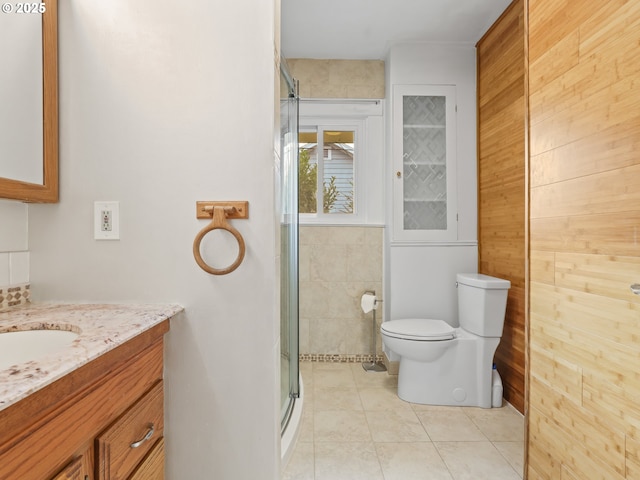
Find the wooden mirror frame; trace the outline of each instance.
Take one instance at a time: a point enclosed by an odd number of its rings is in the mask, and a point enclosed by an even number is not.
[[[59,144],[58,133],[58,69],[57,0],[42,0],[46,7],[46,11],[42,15],[43,83],[43,184],[36,184],[0,177],[0,198],[19,200],[29,202],[53,203],[58,202],[58,148]]]

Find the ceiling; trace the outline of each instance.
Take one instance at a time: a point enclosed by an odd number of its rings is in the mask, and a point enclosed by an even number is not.
[[[288,58],[345,59],[385,59],[390,45],[403,42],[462,43],[476,43],[512,1],[510,0],[281,0],[282,15],[281,38],[283,56]]]

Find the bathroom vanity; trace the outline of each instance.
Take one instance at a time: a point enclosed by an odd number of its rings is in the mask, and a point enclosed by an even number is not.
[[[4,480],[44,480],[48,479],[99,480],[155,480],[164,478],[163,336],[169,329],[169,319],[183,309],[176,305],[159,306],[155,305],[52,305],[48,306],[21,308],[0,313],[0,333],[17,330],[49,329],[72,330],[79,334],[71,344],[43,357],[0,370],[0,478]]]

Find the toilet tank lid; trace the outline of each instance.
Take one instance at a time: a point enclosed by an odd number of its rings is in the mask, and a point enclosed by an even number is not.
[[[482,274],[474,273],[459,273],[457,276],[457,282],[464,285],[487,289],[509,289],[511,285],[509,280],[506,280]]]
[[[432,319],[421,319],[411,318],[409,319],[400,319],[383,322],[381,326],[381,330],[388,335],[400,338],[420,340],[447,340],[455,338],[455,329],[446,322],[442,320]]]

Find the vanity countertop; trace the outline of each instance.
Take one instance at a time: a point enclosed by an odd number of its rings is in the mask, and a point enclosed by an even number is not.
[[[29,304],[0,312],[0,333],[26,330],[47,329],[72,331],[79,334],[70,346],[39,359],[12,366],[0,371],[0,410],[4,409],[89,362],[182,311],[183,307],[176,304]]]

